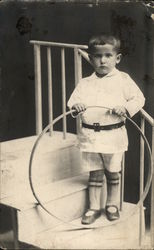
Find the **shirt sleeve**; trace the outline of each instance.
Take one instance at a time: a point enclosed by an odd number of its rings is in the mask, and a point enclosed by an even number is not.
[[[78,84],[71,95],[67,103],[67,106],[71,109],[73,105],[77,104],[78,103],[82,103],[82,82],[79,82]]]
[[[127,80],[126,81],[125,95],[126,99],[126,103],[125,107],[128,112],[131,118],[133,116],[140,110],[141,110],[144,105],[145,101],[145,99],[141,91],[137,85],[131,78],[129,75],[126,75]]]

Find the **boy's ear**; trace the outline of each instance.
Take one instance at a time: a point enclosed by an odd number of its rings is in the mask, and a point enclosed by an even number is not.
[[[117,55],[117,64],[120,63],[120,62],[122,58],[122,54],[120,53],[118,54]]]

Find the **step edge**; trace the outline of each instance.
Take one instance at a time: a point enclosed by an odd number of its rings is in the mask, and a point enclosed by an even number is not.
[[[14,195],[13,195],[0,199],[0,204],[6,205],[7,206],[12,207],[20,211],[23,211],[34,208],[39,205],[37,201],[31,191],[31,193],[28,194],[31,195],[31,199],[29,199],[31,205],[27,205],[25,209],[24,210],[23,206],[17,205],[16,202],[18,202],[19,199],[15,198],[13,202],[9,201],[13,199],[10,198],[14,198],[17,197],[17,193]],[[87,189],[87,185],[81,184],[80,184],[78,188],[79,189],[72,190],[72,192],[67,193],[64,195],[60,196],[57,198],[52,199],[48,201],[45,201],[44,204],[48,204],[49,203],[60,199],[68,196],[79,192]],[[66,179],[65,181],[67,182],[68,180],[75,179],[79,179],[79,177],[84,175],[78,175],[74,177]],[[22,193],[26,193],[27,192],[26,188],[25,190],[22,190]],[[65,180],[60,180],[62,181],[58,181],[58,183],[59,183]],[[87,177],[87,173],[86,175],[83,176]],[[28,201],[28,199],[25,200]],[[56,181],[55,183],[57,183]],[[14,201],[14,205],[13,203]]]

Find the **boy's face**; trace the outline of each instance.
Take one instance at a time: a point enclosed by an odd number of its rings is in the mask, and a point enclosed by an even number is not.
[[[113,45],[109,44],[104,44],[106,45],[97,45],[95,49],[94,53],[89,55],[90,60],[96,72],[100,75],[105,75],[111,72],[116,65],[117,64],[119,63],[121,59],[121,54],[119,53],[118,55]]]

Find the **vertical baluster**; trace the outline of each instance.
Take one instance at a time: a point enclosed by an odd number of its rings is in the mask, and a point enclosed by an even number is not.
[[[35,43],[34,48],[34,57],[35,75],[35,101],[36,119],[36,134],[39,134],[42,130],[42,98],[41,81],[41,56],[40,45],[36,45]]]
[[[12,207],[10,208],[11,214],[12,223],[13,231],[13,237],[14,245],[14,249],[19,249],[18,233],[17,216],[17,210],[14,210],[16,209]]]
[[[81,55],[76,47],[74,50],[74,59],[75,75],[75,86],[77,85],[79,81],[82,77],[82,59]],[[79,117],[77,117],[77,134],[79,133],[81,125],[81,122]]]
[[[151,219],[150,223],[151,237],[151,245],[153,248],[154,244],[154,171],[153,173],[152,179],[151,192]],[[152,133],[152,161],[154,167],[154,122],[153,120]]]
[[[47,59],[48,75],[48,101],[49,117],[49,123],[52,123],[53,119],[53,105],[52,90],[52,64],[51,53],[51,49],[49,46],[47,49]],[[53,125],[51,125],[49,131],[49,135],[52,136],[53,134]]]
[[[79,81],[82,77],[82,59],[81,61],[82,57],[81,59],[81,54],[80,54],[78,49],[76,48],[74,49],[75,63],[75,85],[77,85]]]
[[[144,142],[141,136],[140,137],[140,199],[143,193],[144,187]],[[141,204],[140,209],[139,217],[140,215],[139,224],[139,243],[140,247],[142,244],[143,228],[143,204]],[[144,135],[145,129],[145,120],[142,116],[141,119],[141,129]]]
[[[122,161],[121,176],[121,180],[120,195],[120,210],[121,212],[123,207],[124,193],[124,182],[125,168],[125,154],[124,152]]]
[[[65,70],[65,53],[64,48],[61,48],[61,67],[62,83],[62,108],[64,116],[63,119],[63,138],[66,139],[67,126],[66,123],[66,85]]]

